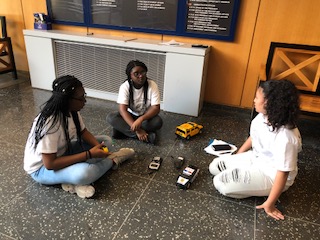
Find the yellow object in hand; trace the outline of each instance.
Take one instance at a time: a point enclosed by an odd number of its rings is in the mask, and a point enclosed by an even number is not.
[[[104,146],[101,148],[104,152],[108,153],[109,150],[108,149],[106,146]]]

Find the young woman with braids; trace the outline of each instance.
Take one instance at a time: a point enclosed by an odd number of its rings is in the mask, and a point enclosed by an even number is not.
[[[160,96],[157,84],[153,81],[147,78],[147,67],[143,62],[136,60],[132,60],[127,64],[126,71],[127,79],[120,87],[117,103],[119,104],[119,111],[110,113],[107,117],[107,121],[113,128],[113,137],[118,138],[127,137],[136,138],[142,141],[154,144],[156,139],[156,131],[162,127],[162,118],[158,115],[160,111]]]
[[[250,136],[240,148],[236,155],[225,156],[214,159],[210,165],[208,170],[215,176],[213,182],[216,189],[223,195],[234,198],[244,198],[252,196],[268,196],[264,203],[256,207],[258,209],[264,209],[267,214],[277,220],[284,219],[283,215],[276,207],[276,203],[282,192],[286,191],[294,182],[298,170],[297,166],[298,154],[301,150],[301,137],[297,125],[297,120],[299,109],[299,98],[297,90],[292,82],[285,80],[270,80],[261,83],[256,92],[254,103],[255,108],[258,114],[252,121],[250,131]]]
[[[36,182],[47,185],[62,184],[62,188],[66,191],[73,193],[77,193],[78,197],[85,198],[92,197],[96,191],[91,184],[105,174],[109,169],[117,167],[120,163],[133,156],[135,150],[128,148],[123,148],[116,152],[106,152],[101,149],[104,145],[111,149],[111,137],[103,136],[94,137],[86,128],[79,111],[83,108],[86,102],[86,94],[82,84],[76,77],[67,75],[57,78],[53,83],[53,88],[52,95],[33,122],[26,145],[24,160],[24,169]]]

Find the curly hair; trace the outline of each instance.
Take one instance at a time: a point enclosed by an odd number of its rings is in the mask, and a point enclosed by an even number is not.
[[[295,128],[297,124],[297,121],[300,110],[299,94],[297,89],[293,83],[288,80],[268,80],[260,83],[259,87],[261,87],[263,91],[264,96],[266,100],[266,104],[265,108],[269,123],[272,127],[274,131],[279,129],[281,126],[285,126],[291,129]]]
[[[70,141],[67,126],[67,119],[69,115],[69,101],[73,96],[76,89],[83,86],[80,80],[73,76],[68,75],[59,77],[53,81],[52,88],[53,88],[52,95],[48,101],[44,103],[41,110],[35,127],[34,134],[34,139],[35,141],[34,148],[36,148],[40,140],[48,133],[60,122],[63,126],[66,137],[69,145]],[[76,125],[78,120],[78,114],[71,112],[74,119]]]

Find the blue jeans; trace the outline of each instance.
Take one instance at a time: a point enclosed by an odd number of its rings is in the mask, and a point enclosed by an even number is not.
[[[80,185],[87,185],[93,183],[106,173],[113,165],[113,160],[106,158],[93,158],[86,161],[74,164],[62,169],[58,170],[48,170],[43,166],[36,171],[30,174],[31,176],[36,182],[47,185],[52,185],[65,183],[69,184]],[[77,141],[71,141],[72,148],[72,152],[63,154],[66,155],[70,155],[82,152],[88,150],[93,147],[84,142],[82,147]],[[111,138],[107,136],[95,136],[99,143],[103,141],[110,151],[111,145]]]

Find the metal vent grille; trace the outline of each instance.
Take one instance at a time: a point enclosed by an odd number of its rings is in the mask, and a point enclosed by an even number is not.
[[[166,57],[164,52],[157,52],[145,51],[138,49],[131,49],[108,46],[96,45],[89,45],[84,43],[80,43],[55,40],[55,47],[56,48],[55,55],[57,76],[67,75],[65,74],[73,75],[79,79],[83,84],[85,88],[118,94],[119,87],[126,80],[125,68],[130,60],[139,60],[144,62],[148,68],[148,77],[157,83],[161,97],[161,101],[163,101],[164,81],[165,63]]]

